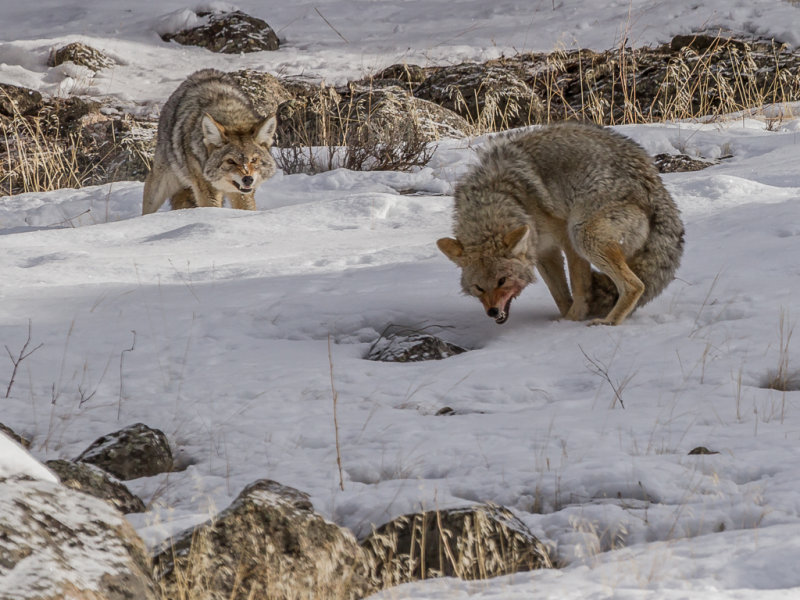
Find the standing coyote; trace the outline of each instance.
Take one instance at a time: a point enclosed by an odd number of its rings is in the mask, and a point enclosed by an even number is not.
[[[275,173],[275,163],[269,152],[277,120],[259,116],[244,92],[221,71],[206,69],[191,74],[167,100],[160,115],[155,154],[151,170],[144,185],[143,214],[154,213],[169,198],[173,209],[196,207],[222,207],[223,197],[227,197],[234,208],[255,210],[254,192],[256,187]]]
[[[677,207],[666,190],[652,161],[637,143],[610,130],[596,126],[563,123],[500,139],[483,151],[479,163],[456,185],[454,211],[454,238],[441,238],[437,243],[439,249],[462,269],[461,282],[464,293],[480,298],[488,316],[503,324],[508,319],[511,301],[535,278],[534,267],[538,269],[562,316],[573,321],[599,316],[589,324],[619,325],[635,308],[658,296],[673,278],[683,252],[684,229]],[[566,256],[570,285],[566,281],[562,252]]]

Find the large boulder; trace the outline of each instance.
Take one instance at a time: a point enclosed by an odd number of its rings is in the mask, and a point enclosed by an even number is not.
[[[492,504],[484,504],[465,508],[426,512],[402,516],[379,527],[363,540],[362,545],[372,556],[374,568],[374,578],[385,587],[432,577],[455,576],[468,580],[481,579],[523,571],[553,566],[546,548],[519,519],[506,509]]]
[[[22,477],[0,478],[0,600],[155,600],[159,598],[152,578],[149,558],[145,547],[131,526],[119,512],[105,502],[50,481]]]
[[[179,587],[188,598],[202,592],[204,598],[223,598],[227,600],[266,598],[270,600],[332,598],[344,600],[362,598],[374,590],[367,578],[368,571],[364,553],[351,533],[327,521],[315,513],[307,495],[295,489],[267,480],[258,480],[245,488],[228,508],[211,520],[178,536],[171,544],[165,546],[155,557],[156,570],[167,598],[176,598]]]
[[[122,480],[128,480],[155,475],[173,470],[173,459],[169,443],[164,433],[156,429],[152,429],[140,422],[97,439],[75,459],[75,462],[83,462],[93,464]]]

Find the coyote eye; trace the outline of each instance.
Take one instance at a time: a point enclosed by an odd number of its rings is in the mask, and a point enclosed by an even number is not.
[[[497,287],[501,287],[504,285],[506,281],[506,277],[502,277],[498,280],[497,285]]]
[[[253,164],[255,164],[259,162],[259,157],[257,156],[255,156],[249,161]]]
[[[484,293],[485,291],[484,289],[477,285],[474,285],[475,289],[480,293]]]
[[[237,163],[234,159],[230,159],[230,158],[226,160],[226,164],[230,166],[236,166],[237,164]]]

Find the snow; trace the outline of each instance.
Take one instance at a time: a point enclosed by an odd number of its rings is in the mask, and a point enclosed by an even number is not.
[[[39,462],[26,450],[0,430],[0,479],[16,476],[22,476],[54,483],[60,481],[52,472]]]
[[[317,512],[360,535],[402,513],[489,501],[508,507],[549,546],[563,568],[481,582],[427,581],[387,590],[379,598],[620,598],[795,598],[800,590],[800,394],[761,387],[784,353],[792,373],[800,368],[794,328],[800,284],[800,119],[788,116],[769,129],[761,119],[735,116],[726,121],[618,127],[651,152],[680,152],[721,162],[707,170],[663,176],[686,221],[687,247],[677,278],[661,296],[614,329],[559,321],[553,301],[542,282],[524,292],[507,324],[499,327],[459,290],[457,269],[436,249],[435,239],[451,233],[451,189],[485,139],[443,141],[428,166],[414,173],[362,173],[339,170],[317,175],[278,175],[258,189],[256,213],[207,208],[141,216],[141,182],[5,197],[0,205],[0,341],[13,355],[25,344],[30,320],[33,346],[44,345],[23,361],[2,411],[3,422],[32,440],[37,459],[74,458],[99,437],[138,421],[166,432],[184,471],[127,482],[153,508],[129,519],[150,546],[227,506],[248,483],[267,477],[309,493]],[[253,68],[339,83],[400,61],[439,64],[563,46],[613,48],[624,35],[637,44],[661,42],[700,27],[720,27],[800,42],[798,5],[775,0],[651,1],[389,1],[239,2],[235,6],[270,23],[284,42],[279,52],[225,57],[162,42],[155,30],[190,21],[200,7],[169,0],[74,2],[42,0],[35,5],[5,2],[0,23],[0,80],[62,94],[68,72],[45,66],[49,48],[78,39],[110,53],[119,66],[76,84],[88,95],[112,94],[120,103],[145,102],[153,113],[185,75],[200,67]],[[426,330],[471,351],[439,361],[397,364],[363,360],[369,347],[389,325]],[[31,470],[30,461],[0,435],[0,473]],[[339,489],[330,366],[335,385],[344,492]],[[0,370],[4,390],[13,370],[10,360]],[[720,454],[687,455],[701,445]],[[347,43],[318,14],[330,20]]]

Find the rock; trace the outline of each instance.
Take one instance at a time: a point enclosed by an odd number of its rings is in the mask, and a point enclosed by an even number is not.
[[[25,449],[29,449],[31,444],[30,440],[26,439],[15,432],[10,428],[4,424],[0,422],[0,432],[4,433]]]
[[[98,467],[88,463],[80,463],[64,460],[49,460],[44,464],[58,476],[62,484],[68,487],[107,501],[118,510],[124,514],[145,512],[146,508],[141,499],[130,492],[125,485]]]
[[[10,84],[0,83],[0,114],[10,117],[21,115],[26,115],[34,113],[40,109],[42,105],[42,97],[40,93],[34,90],[16,86]]]
[[[190,45],[203,47],[213,52],[232,54],[245,53],[267,50],[278,50],[280,42],[273,29],[264,21],[237,10],[232,12],[198,12],[197,16],[206,21],[202,25],[175,33],[168,33],[160,35],[165,42],[173,40],[183,45]]]
[[[544,108],[532,89],[513,66],[489,63],[464,63],[454,66],[441,68],[426,78],[414,91],[415,96],[438,104],[455,112],[480,129],[506,129],[540,121]]]
[[[345,104],[349,118],[354,117],[358,127],[351,127],[351,132],[356,139],[356,143],[369,144],[392,142],[396,145],[401,144],[411,145],[438,141],[444,138],[462,138],[474,134],[474,128],[461,116],[449,109],[429,101],[414,97],[408,91],[395,86],[363,91]]]
[[[87,448],[75,461],[93,464],[124,481],[171,471],[173,467],[173,459],[167,438],[160,430],[152,429],[141,423],[137,423],[113,433],[100,437]]]
[[[242,89],[252,102],[257,112],[264,116],[274,115],[277,111],[278,106],[294,97],[280,80],[270,74],[249,69],[243,69],[229,74],[238,86]]]
[[[374,559],[374,577],[385,587],[432,577],[445,576],[457,576],[463,579],[475,580],[553,566],[546,548],[519,519],[506,509],[490,503],[464,508],[426,512],[402,516],[379,527],[362,541],[362,545]]]
[[[152,578],[150,562],[144,545],[131,526],[121,514],[105,502],[56,483],[24,478],[0,479],[0,582],[0,599],[52,600],[57,599],[94,600],[155,600],[159,598]]]
[[[378,80],[391,80],[400,82],[406,84],[418,84],[423,82],[427,76],[427,72],[423,67],[413,64],[395,64],[388,67],[375,75],[373,79]]]
[[[48,59],[48,66],[53,67],[69,62],[86,67],[96,72],[116,65],[115,61],[100,51],[96,49],[79,42],[74,42],[52,50]]]
[[[708,455],[719,454],[719,451],[713,451],[703,446],[699,446],[692,449],[687,455]]]
[[[211,520],[178,536],[173,543],[162,548],[155,558],[156,568],[161,583],[169,598],[177,598],[176,587],[182,580],[182,591],[190,598],[193,592],[205,592],[205,597],[232,600],[263,598],[278,600],[301,598],[332,598],[351,599],[362,598],[375,591],[367,578],[366,556],[351,533],[325,520],[314,512],[307,495],[297,490],[269,480],[258,480],[245,488],[228,508]]]
[[[389,362],[415,362],[429,360],[439,360],[467,351],[465,349],[445,341],[435,336],[419,332],[398,332],[381,336],[377,341],[373,343],[368,352],[366,358],[370,360]]]
[[[715,161],[708,161],[695,159],[685,154],[675,154],[661,153],[654,156],[654,161],[660,173],[686,172],[691,171],[698,171],[717,164]]]

